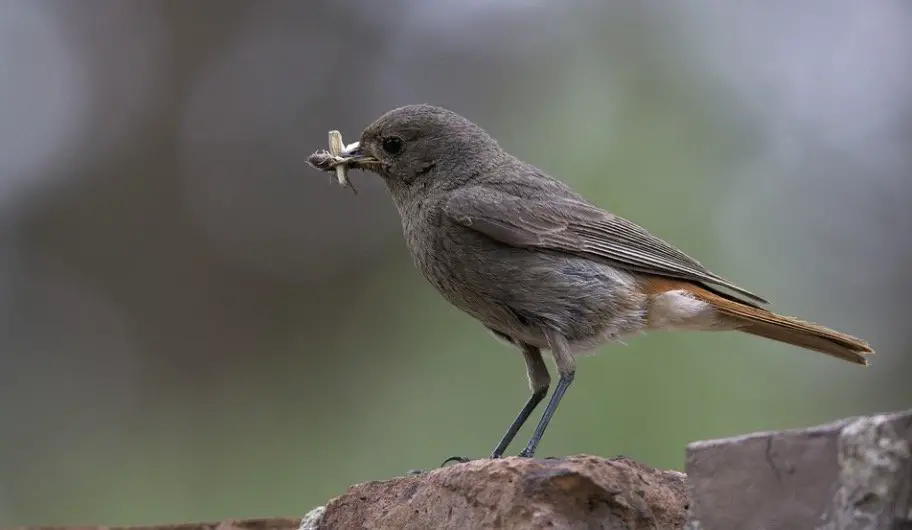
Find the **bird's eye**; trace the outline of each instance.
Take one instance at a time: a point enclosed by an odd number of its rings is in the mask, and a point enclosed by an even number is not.
[[[386,153],[391,155],[395,155],[401,152],[403,146],[403,142],[401,138],[395,137],[389,137],[383,139],[381,144],[382,148]]]

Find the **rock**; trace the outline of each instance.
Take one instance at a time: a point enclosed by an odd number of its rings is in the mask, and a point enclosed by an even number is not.
[[[689,503],[685,475],[679,472],[656,470],[624,458],[610,460],[592,456],[575,456],[562,459],[544,460],[511,457],[497,460],[478,460],[434,470],[427,473],[355,485],[326,505],[320,530],[367,529],[480,529],[489,528],[535,530],[541,528],[577,529],[673,530],[683,528]]]
[[[692,514],[688,530],[780,530],[803,529],[838,530],[889,530],[912,529],[912,411],[862,418],[850,419],[812,428],[763,433],[690,444],[687,449],[686,470],[691,484]]]
[[[912,530],[912,413],[900,413],[861,418],[846,425],[840,433],[838,448],[839,480],[837,489],[824,516],[826,523],[819,530]]]

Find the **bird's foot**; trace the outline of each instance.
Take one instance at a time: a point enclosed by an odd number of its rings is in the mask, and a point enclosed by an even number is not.
[[[474,460],[464,456],[452,456],[443,461],[440,467],[445,467],[448,463],[453,462],[460,464],[469,462],[472,460]]]
[[[465,456],[452,456],[443,461],[440,467],[445,467],[452,462],[459,464],[465,463],[476,460]],[[521,458],[533,458],[534,452],[530,452],[526,450],[522,450],[517,456]],[[543,458],[545,460],[559,460],[563,457],[548,456]],[[494,460],[502,458],[502,455],[492,455],[488,458]],[[416,472],[421,470],[412,470]],[[411,472],[409,473],[416,474]]]

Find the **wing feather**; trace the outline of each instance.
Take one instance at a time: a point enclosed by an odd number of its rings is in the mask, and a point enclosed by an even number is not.
[[[444,212],[453,221],[508,245],[525,248],[540,248],[609,261],[616,265],[639,272],[709,284],[730,290],[754,302],[767,303],[764,299],[711,272],[697,261],[634,223],[600,209],[578,198],[550,196],[546,199],[523,198],[501,191],[469,187],[452,192],[444,206]]]

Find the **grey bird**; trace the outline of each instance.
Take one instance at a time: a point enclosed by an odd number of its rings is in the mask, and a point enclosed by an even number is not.
[[[524,357],[531,395],[490,456],[500,458],[533,411],[546,396],[552,382],[541,352],[551,352],[560,379],[530,440],[519,456],[532,457],[555,411],[576,374],[576,357],[598,345],[655,330],[736,330],[813,350],[865,366],[872,349],[864,341],[822,326],[774,313],[761,307],[767,301],[717,275],[692,258],[633,223],[593,205],[562,182],[509,154],[481,127],[450,110],[430,105],[409,105],[387,112],[367,127],[357,143],[351,145],[334,161],[312,155],[311,165],[330,172],[338,164],[377,173],[386,184],[400,215],[406,243],[418,270],[448,302],[476,319],[497,337],[517,347]]]

